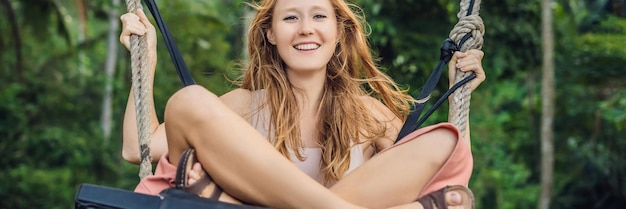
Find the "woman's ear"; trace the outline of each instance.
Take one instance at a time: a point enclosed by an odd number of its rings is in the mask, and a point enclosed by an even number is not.
[[[266,36],[268,40],[272,45],[276,45],[275,37],[271,29],[267,29],[266,34]]]

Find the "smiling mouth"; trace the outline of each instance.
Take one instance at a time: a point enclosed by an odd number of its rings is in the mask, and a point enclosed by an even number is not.
[[[318,49],[321,46],[317,44],[301,44],[299,45],[295,45],[294,48],[298,50],[303,50],[305,51]]]

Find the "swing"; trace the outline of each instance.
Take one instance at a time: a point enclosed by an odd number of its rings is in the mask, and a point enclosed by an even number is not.
[[[75,197],[75,209],[108,208],[148,209],[159,208],[206,208],[235,209],[258,208],[254,206],[233,204],[205,198],[174,188],[164,190],[158,195],[147,195],[126,190],[84,183],[80,185]],[[480,8],[480,0],[461,0],[461,10],[457,15],[459,21],[451,32],[450,37],[444,41],[441,47],[440,60],[416,99],[422,101],[430,96],[438,82],[445,66],[451,59],[454,52],[459,51],[465,52],[470,49],[481,49],[483,41],[484,27],[481,18],[477,15]],[[149,119],[145,109],[149,109],[149,104],[145,103],[148,90],[146,70],[147,64],[146,42],[144,37],[133,35],[131,39],[131,57],[133,92],[135,96],[135,100],[140,149],[141,149],[141,163],[139,175],[142,178],[152,174],[150,151],[148,147],[150,134],[148,129]],[[422,116],[425,103],[415,103],[398,135],[396,143],[412,132],[418,129],[433,112],[453,93],[457,92],[450,103],[451,109],[450,121],[459,129],[460,133],[464,136],[466,125],[466,119],[469,111],[470,89],[468,82],[477,76],[473,73],[465,73],[457,69],[454,85]],[[156,4],[153,0],[144,0],[163,36],[168,50],[176,68],[180,80],[184,87],[195,83],[169,31],[161,17]],[[141,2],[137,0],[126,0],[128,11],[135,11],[142,8]]]

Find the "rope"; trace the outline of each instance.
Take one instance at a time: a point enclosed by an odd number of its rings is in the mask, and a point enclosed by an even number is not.
[[[152,175],[152,161],[149,148],[150,140],[150,119],[148,110],[151,110],[150,97],[151,87],[149,84],[149,67],[147,53],[147,42],[145,36],[132,35],[130,41],[131,55],[132,81],[137,121],[137,127],[139,140],[139,144],[141,156],[141,160],[139,176],[142,179],[147,176]],[[128,11],[133,13],[139,9],[143,9],[140,0],[126,0],[127,8]]]
[[[480,0],[462,0],[460,4],[460,11],[457,15],[459,21],[451,31],[450,34],[450,38],[459,46],[460,52],[465,52],[471,49],[478,49],[482,48],[484,31],[484,25],[479,15],[480,5]],[[469,109],[471,96],[470,93],[470,85],[465,84],[454,93],[450,105],[450,122],[458,128],[462,136],[465,136],[468,119]],[[470,73],[465,73],[456,68],[455,84],[472,74]]]

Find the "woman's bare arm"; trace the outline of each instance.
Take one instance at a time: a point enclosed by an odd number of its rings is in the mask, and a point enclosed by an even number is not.
[[[470,87],[470,91],[473,92],[486,78],[484,70],[482,66],[482,59],[484,54],[481,50],[473,49],[462,53],[464,52],[455,52],[450,62],[449,67],[449,86],[452,87],[456,72],[456,69],[459,69],[463,72],[468,72],[472,71],[476,74],[476,78],[469,82]],[[470,132],[469,113],[468,116],[464,118],[466,126],[465,129],[465,136],[462,136],[464,141],[469,144],[471,144],[470,136]],[[450,110],[455,107],[449,106]]]
[[[155,29],[142,10],[137,10],[137,13],[128,13],[121,16],[120,19],[123,25],[122,32],[120,36],[120,42],[128,49],[130,49],[130,35],[133,34],[146,36],[148,44],[149,70],[149,85],[152,86],[154,77],[157,60],[156,51],[156,33]],[[134,95],[131,87],[123,121],[123,142],[122,157],[127,161],[136,164],[140,164],[140,151],[139,147],[137,123],[135,109],[136,111]],[[150,123],[149,125],[151,133],[150,140],[151,138],[150,150],[153,162],[155,162],[167,151],[167,143],[165,133],[164,124],[159,123],[154,106],[153,92],[149,91],[149,98],[146,102],[152,104],[148,111],[150,115]]]

